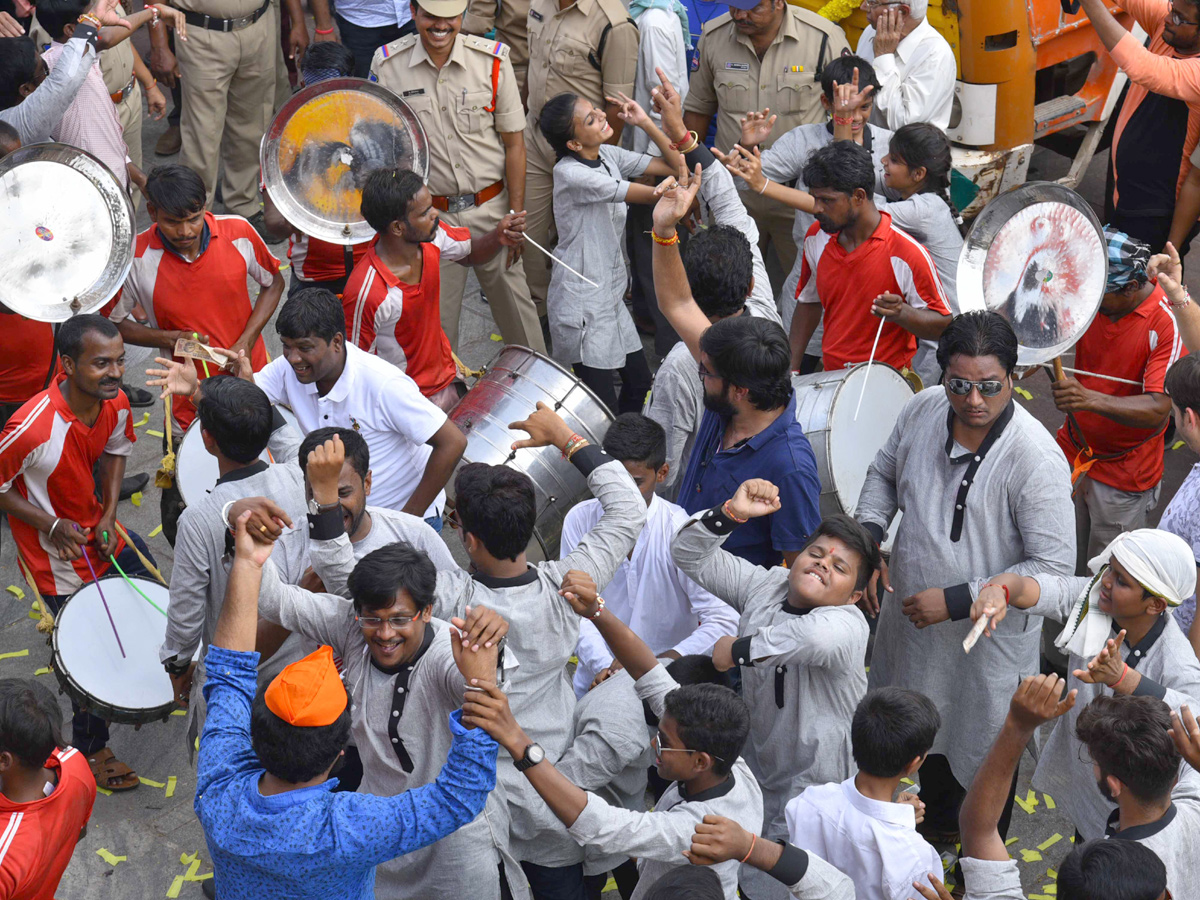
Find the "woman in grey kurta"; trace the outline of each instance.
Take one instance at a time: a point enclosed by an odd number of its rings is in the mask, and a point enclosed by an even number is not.
[[[880,538],[898,511],[904,512],[895,536],[890,566],[892,593],[882,598],[868,687],[899,686],[922,692],[936,703],[944,719],[931,753],[944,755],[959,786],[970,785],[1007,713],[1012,691],[1019,679],[1039,672],[1040,618],[1013,609],[992,640],[979,642],[968,656],[961,645],[970,629],[970,603],[990,575],[1000,572],[1072,574],[1075,559],[1074,520],[1068,467],[1048,430],[1011,399],[1011,382],[1007,383],[1008,402],[980,451],[969,453],[952,439],[953,410],[944,387],[934,387],[917,394],[903,409],[889,439],[869,467],[855,516]],[[919,630],[900,610],[903,599],[933,587],[944,589],[949,620]]]
[[[551,98],[543,108],[538,124],[558,159],[554,169],[554,209],[558,240],[556,256],[596,285],[592,286],[562,266],[554,266],[547,296],[547,313],[554,355],[562,363],[573,366],[576,374],[615,412],[639,411],[652,382],[648,364],[630,313],[624,305],[627,277],[622,252],[627,203],[654,204],[654,187],[630,181],[645,175],[664,176],[677,174],[683,157],[637,103],[621,95],[623,122],[646,130],[663,155],[659,159],[604,143],[613,134],[603,110],[569,91]],[[613,387],[613,371],[620,371],[622,388],[619,399]]]

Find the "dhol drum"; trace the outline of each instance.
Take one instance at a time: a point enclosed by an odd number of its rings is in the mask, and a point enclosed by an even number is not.
[[[822,517],[842,513],[853,516],[868,468],[891,434],[902,408],[914,394],[912,385],[898,370],[887,364],[876,362],[871,365],[869,379],[867,364],[860,364],[848,369],[793,376],[793,384],[796,395],[796,414],[814,450],[821,486],[819,507]],[[854,416],[865,381],[866,389],[857,417]],[[895,535],[899,513],[889,529],[889,535]]]
[[[65,603],[56,618],[52,635],[53,667],[61,687],[78,705],[99,717],[117,723],[138,725],[165,718],[176,708],[172,684],[159,659],[159,649],[165,637],[167,617],[137,592],[141,591],[163,610],[168,608],[169,589],[155,581],[138,577],[129,578],[137,590],[118,575],[110,575],[79,588]],[[99,591],[101,587],[124,652],[123,657]]]
[[[200,431],[200,422],[196,418],[188,428],[179,444],[176,459],[175,481],[185,504],[190,505],[198,502],[215,487],[220,476],[217,458],[206,451]],[[289,425],[298,430],[298,423],[294,414],[287,407],[279,406],[279,410]],[[275,461],[269,451],[264,449],[259,458],[269,463]]]
[[[563,518],[570,508],[590,495],[586,481],[555,447],[511,451],[511,444],[527,435],[510,429],[508,424],[529,418],[539,400],[554,409],[576,433],[599,446],[614,418],[603,403],[571,373],[549,357],[520,345],[508,345],[487,365],[482,376],[456,406],[449,418],[467,435],[467,446],[459,465],[475,462],[506,464],[529,475],[535,487],[537,510],[533,539],[527,551],[531,561],[558,559]]]

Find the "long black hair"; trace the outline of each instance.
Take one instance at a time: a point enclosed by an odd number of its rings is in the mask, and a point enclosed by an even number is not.
[[[946,202],[956,223],[961,228],[964,221],[950,198],[950,186],[952,167],[951,145],[941,128],[929,123],[920,122],[905,125],[894,132],[889,145],[889,154],[911,168],[924,167],[927,174],[917,193],[934,193]]]
[[[575,109],[579,96],[572,92],[564,92],[556,95],[546,102],[539,117],[539,127],[544,137],[554,151],[558,161],[570,156],[578,156],[566,146],[575,136]]]

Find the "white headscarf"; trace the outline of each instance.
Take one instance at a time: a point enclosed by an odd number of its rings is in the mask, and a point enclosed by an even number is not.
[[[1175,534],[1156,529],[1139,529],[1118,535],[1099,555],[1089,561],[1089,568],[1094,574],[1093,579],[1075,602],[1063,631],[1055,642],[1056,646],[1088,660],[1092,659],[1103,647],[1111,635],[1112,617],[1099,609],[1098,602],[1101,578],[1114,557],[1144,589],[1161,598],[1171,607],[1178,606],[1196,591],[1197,560],[1187,542]]]

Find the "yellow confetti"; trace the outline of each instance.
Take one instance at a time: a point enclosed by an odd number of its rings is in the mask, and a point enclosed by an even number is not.
[[[180,859],[180,863],[187,866],[188,864],[198,862],[199,858],[198,851],[195,851],[190,854],[181,854]]]
[[[140,784],[147,785],[157,788],[165,788],[165,783],[155,781],[145,777],[139,776]]]
[[[1048,884],[1042,887],[1042,889],[1045,893],[1049,895],[1056,896],[1057,892],[1057,884]]]
[[[34,671],[34,676],[39,676],[49,674],[54,670],[48,667],[42,667],[44,668],[39,668]]]
[[[1028,801],[1018,796],[1013,799],[1026,813],[1031,815],[1034,814],[1034,805],[1029,803]]]
[[[177,776],[169,776],[166,784],[165,797],[169,798],[173,796],[177,782]]]
[[[141,492],[134,492],[130,497],[131,501],[135,507],[140,507],[142,500],[143,496]]]
[[[176,716],[185,716],[188,712],[185,710],[174,710],[169,715]]]
[[[1047,875],[1052,879],[1056,880],[1058,876],[1057,870],[1053,869],[1047,869]]]
[[[179,897],[185,879],[183,875],[177,875],[174,879],[166,894],[166,897],[175,900]]]
[[[23,590],[19,587],[15,585],[11,585],[6,588],[6,591],[13,595],[18,600],[23,600],[25,597]]]
[[[281,271],[285,270],[291,267],[289,263],[284,263],[279,266]]]
[[[1045,801],[1046,808],[1051,810],[1056,809],[1056,804],[1054,800],[1051,796],[1047,794],[1042,794]]]
[[[23,649],[23,650],[4,653],[0,653],[0,660],[5,659],[22,657],[26,657],[30,654],[28,649]]]
[[[135,428],[140,427],[146,425],[150,418],[149,411],[143,414],[140,420],[133,424]]]
[[[1178,450],[1185,446],[1185,441],[1179,440],[1174,443],[1170,448],[1172,450]]]
[[[614,878],[610,877],[604,886],[601,892],[605,893],[617,890],[617,886]]]
[[[567,662],[574,665],[578,665],[578,660],[577,656],[572,655]]]
[[[900,783],[910,786],[914,786],[914,781],[908,778],[902,778]]]
[[[164,436],[162,432],[155,430],[147,429],[145,433],[146,435],[160,438]]]
[[[111,866],[115,866],[122,861],[127,861],[127,856],[123,855],[119,856],[115,855],[105,848],[101,848],[96,851],[103,861]]]
[[[1028,900],[1056,900],[1056,898],[1052,896],[1043,894],[1028,894]]]
[[[1005,843],[1005,847],[1010,846],[1015,843],[1020,839],[1016,837],[1006,839]]]
[[[1055,833],[1049,838],[1038,845],[1039,850],[1044,851],[1058,842],[1062,839],[1062,834]]]
[[[1026,863],[1036,862],[1042,860],[1042,856],[1040,852],[1026,849],[1022,849],[1020,852],[1022,857],[1022,861]]]
[[[110,790],[97,786],[97,792],[106,796],[111,796],[113,792]]]
[[[1029,391],[1021,387],[1017,386],[1014,387],[1014,391],[1027,400],[1033,400],[1033,395]]]
[[[503,340],[501,336],[494,333],[490,335],[490,340],[496,342],[500,342]]]
[[[147,536],[151,538],[156,536],[162,532],[162,525],[160,524],[153,529]]]

